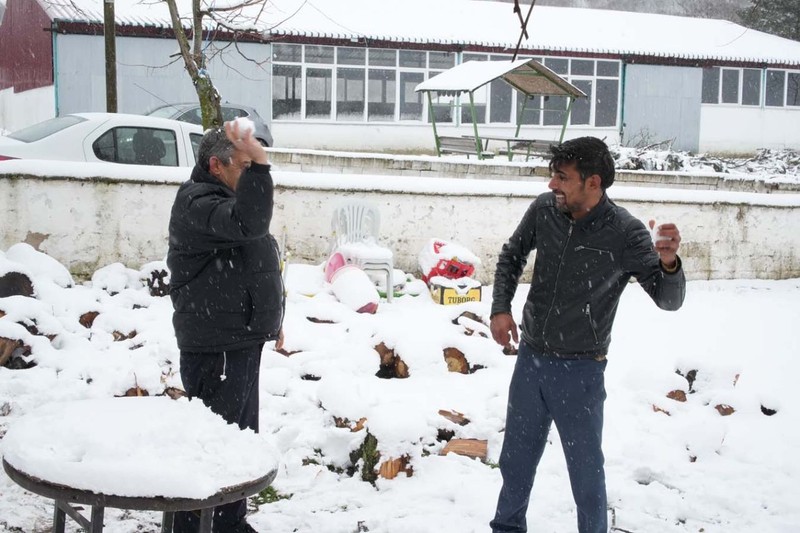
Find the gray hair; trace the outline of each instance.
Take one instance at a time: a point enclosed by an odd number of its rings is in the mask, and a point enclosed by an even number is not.
[[[198,163],[203,170],[209,171],[210,167],[210,157],[216,157],[226,165],[230,163],[233,153],[235,149],[232,143],[227,137],[223,128],[211,128],[205,132],[200,144],[198,151]]]

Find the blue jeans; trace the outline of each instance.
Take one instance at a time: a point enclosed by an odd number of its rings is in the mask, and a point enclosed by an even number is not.
[[[545,447],[551,422],[555,422],[561,439],[578,516],[578,532],[583,533],[607,533],[607,502],[602,448],[603,407],[606,396],[604,385],[604,372],[607,361],[585,360],[569,360],[536,355],[526,343],[521,342],[510,386],[504,442],[499,462],[503,483],[499,496],[495,517],[490,523],[493,533],[512,532],[523,533],[527,531],[526,514],[537,467]]]
[[[259,370],[263,343],[243,349],[216,353],[192,353],[182,351],[180,357],[180,372],[185,391],[190,398],[200,399],[210,410],[219,415],[229,423],[236,424],[242,429],[248,428],[258,432],[259,400]],[[224,533],[230,530],[243,520],[246,514],[246,500],[240,500],[235,502],[219,506],[215,510],[213,521],[213,532]],[[173,529],[173,533],[196,533],[199,528],[199,511],[176,512]],[[245,461],[245,457],[231,456],[230,461]]]

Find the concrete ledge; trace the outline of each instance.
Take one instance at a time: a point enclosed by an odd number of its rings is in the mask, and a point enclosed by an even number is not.
[[[395,156],[387,154],[374,154],[281,149],[273,148],[268,150],[272,164],[278,169],[291,172],[295,171],[329,173],[368,173],[382,175],[403,175],[476,179],[543,181],[549,179],[549,171],[545,163],[508,161],[498,158],[480,161],[473,157],[468,159],[464,156]],[[767,193],[800,193],[800,184],[792,183],[768,182],[745,174],[739,175],[715,173],[662,172],[617,170],[616,183],[640,186]]]

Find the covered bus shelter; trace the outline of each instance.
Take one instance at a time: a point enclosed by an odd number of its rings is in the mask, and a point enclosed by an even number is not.
[[[492,139],[507,142],[509,160],[511,160],[514,146],[521,147],[530,155],[531,151],[551,142],[532,139],[523,139],[519,137],[523,116],[528,103],[537,96],[564,96],[569,98],[558,142],[562,142],[574,100],[588,96],[587,95],[541,63],[531,59],[523,59],[511,62],[481,61],[468,61],[452,68],[417,85],[414,91],[427,93],[429,112],[438,156],[447,152],[474,154],[480,159],[490,157],[487,151],[488,140]],[[474,94],[475,91],[497,79],[501,79],[524,95],[524,101],[516,116],[516,128],[514,136],[479,136]],[[457,137],[439,135],[435,118],[433,99],[433,93],[446,96],[458,96],[464,93],[468,94],[474,134]]]

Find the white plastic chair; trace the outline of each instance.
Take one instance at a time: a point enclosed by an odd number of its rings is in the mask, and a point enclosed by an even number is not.
[[[366,272],[376,271],[384,274],[386,279],[386,295],[387,301],[391,302],[393,295],[393,255],[391,250],[378,244],[378,238],[380,223],[380,215],[376,206],[370,202],[355,200],[351,200],[339,204],[334,210],[332,220],[333,243],[332,252],[339,251],[345,258],[348,263],[357,265]]]

